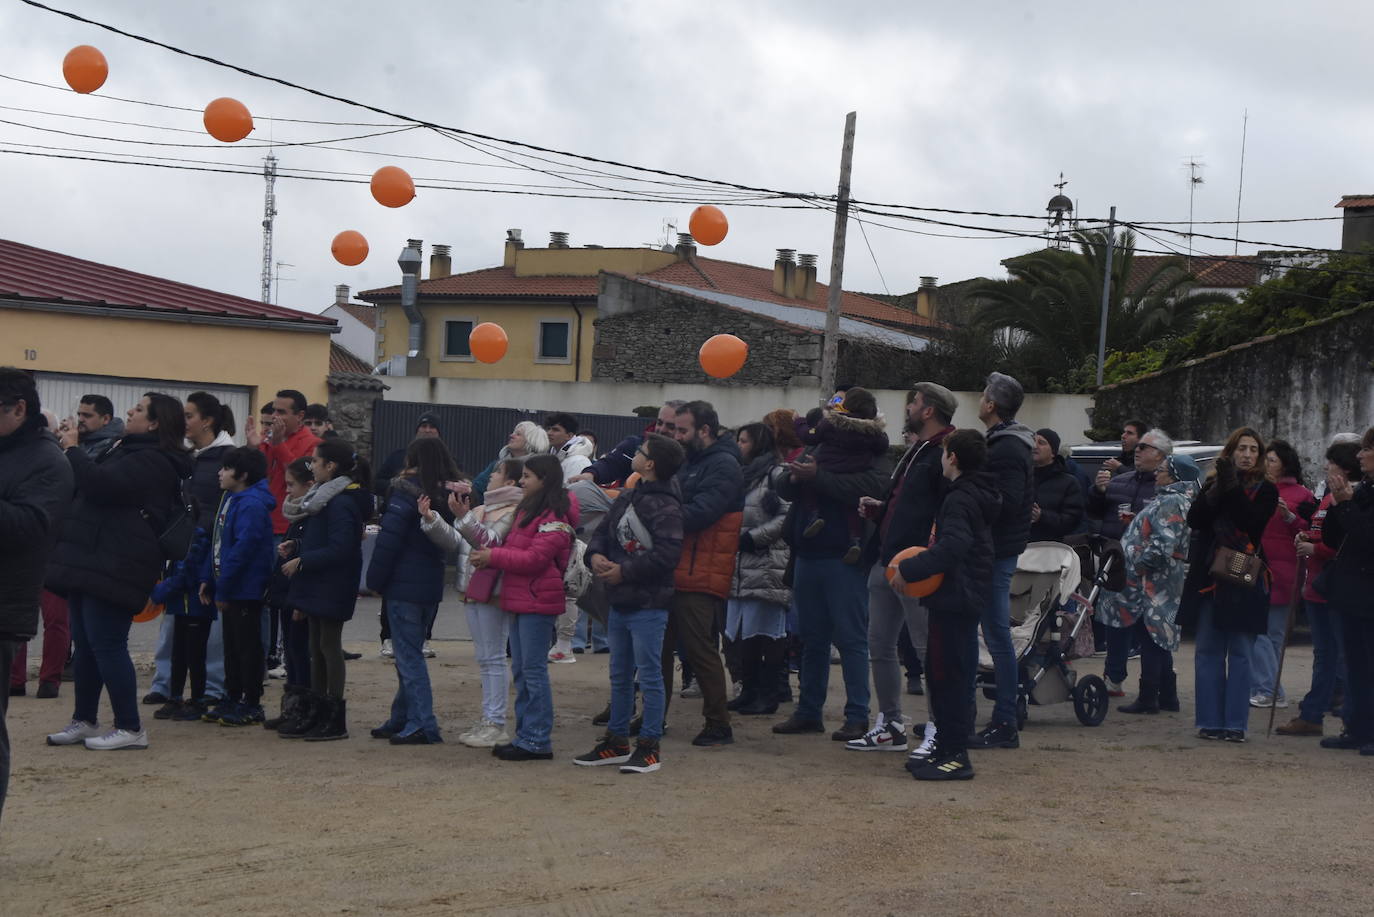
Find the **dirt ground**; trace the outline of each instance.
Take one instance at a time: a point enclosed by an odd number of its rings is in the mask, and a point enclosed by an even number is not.
[[[1374,759],[1319,749],[1314,739],[1263,738],[1267,712],[1254,711],[1248,745],[1227,745],[1194,739],[1190,713],[1135,718],[1113,712],[1099,729],[1080,727],[1069,704],[1033,709],[1020,749],[976,754],[977,779],[963,784],[916,784],[897,753],[848,753],[826,736],[774,737],[769,717],[736,722],[734,747],[708,750],[690,748],[700,702],[675,700],[660,773],[641,776],[569,765],[596,737],[589,720],[607,697],[606,655],[582,656],[576,665],[552,666],[557,715],[554,762],[507,764],[454,741],[477,711],[479,688],[469,642],[444,640],[432,664],[438,716],[451,741],[441,746],[398,748],[366,737],[383,716],[395,683],[394,668],[375,657],[375,645],[354,641],[368,655],[349,665],[351,740],[331,743],[286,742],[263,730],[151,721],[147,752],[99,753],[43,745],[43,734],[66,724],[70,687],[57,702],[15,697],[8,716],[16,762],[0,840],[0,913],[7,915],[383,914],[850,913],[1125,915],[1144,914],[1371,913]],[[1286,684],[1304,685],[1310,673],[1310,649],[1298,647],[1288,657]],[[1191,700],[1191,651],[1178,658],[1186,708]],[[924,715],[923,698],[909,697],[908,715]],[[831,722],[838,724],[839,701],[832,689]]]

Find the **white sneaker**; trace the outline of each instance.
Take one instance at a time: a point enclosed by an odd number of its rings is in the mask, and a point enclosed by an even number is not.
[[[148,746],[148,739],[146,729],[135,732],[123,729],[113,729],[101,736],[86,738],[85,747],[90,750],[146,750]]]
[[[280,665],[268,670],[267,673],[268,678],[273,679],[284,679],[286,676],[286,669],[284,665]]]
[[[432,648],[430,641],[425,641],[422,647],[422,656],[425,658],[435,658],[437,654]]]
[[[699,682],[694,680],[680,690],[680,697],[686,699],[699,698],[702,696]]]
[[[460,742],[466,737],[470,736],[478,731],[487,722],[485,719],[479,718],[459,734],[458,738]]]
[[[908,744],[906,727],[903,721],[887,722],[880,712],[872,729],[860,738],[849,740],[844,746],[847,750],[862,751],[906,751]]]
[[[503,726],[487,721],[470,733],[460,737],[459,742],[467,747],[482,748],[489,748],[499,744],[509,743],[510,737]]]
[[[555,647],[549,651],[547,658],[549,663],[566,664],[577,663],[576,655],[570,651],[564,652]]]
[[[916,748],[912,750],[909,756],[910,760],[924,761],[929,759],[934,755],[936,748],[936,731],[934,722],[927,722],[924,727],[923,740]]]
[[[101,736],[102,732],[95,723],[77,720],[73,719],[61,732],[48,735],[46,739],[48,746],[63,746],[81,744],[87,739]]]
[[[743,685],[742,681],[737,681],[732,683],[732,699],[738,699],[742,693],[743,689]]]
[[[379,655],[379,657],[385,659],[394,659],[394,654],[391,639],[383,639]]]

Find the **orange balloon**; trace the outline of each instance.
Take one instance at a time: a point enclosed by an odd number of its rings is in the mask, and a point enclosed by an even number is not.
[[[203,116],[204,126],[210,135],[221,142],[230,143],[244,139],[253,129],[253,119],[247,107],[237,100],[225,97],[214,99],[206,106]]]
[[[150,599],[145,605],[144,609],[134,616],[132,620],[136,623],[143,623],[154,620],[164,612],[164,606],[160,604],[154,604]]]
[[[108,76],[108,64],[103,54],[97,48],[87,45],[80,45],[71,49],[64,58],[62,67],[65,80],[74,91],[84,94],[94,92],[104,84]]]
[[[500,325],[485,321],[472,329],[469,340],[470,350],[474,358],[481,362],[490,364],[499,361],[506,355],[509,343],[507,334]]]
[[[929,596],[941,587],[944,577],[944,573],[936,573],[929,577],[915,582],[907,583],[901,591],[906,596],[919,598]],[[898,571],[898,566],[906,559],[919,555],[929,549],[922,546],[913,546],[897,553],[887,567],[885,571],[886,579],[891,582]]]
[[[369,254],[369,245],[366,239],[361,233],[351,230],[346,230],[337,234],[332,241],[331,252],[337,261],[347,266],[354,266],[363,262]]]
[[[699,353],[699,362],[704,371],[709,375],[716,378],[726,378],[734,375],[744,366],[748,353],[748,345],[738,337],[728,334],[718,334],[708,339],[701,347]]]
[[[728,221],[724,213],[716,207],[709,204],[696,207],[689,219],[689,230],[694,239],[700,244],[710,246],[718,244],[726,237],[728,230]]]
[[[371,193],[378,202],[387,207],[397,208],[406,205],[416,196],[415,185],[410,175],[403,169],[393,166],[384,166],[376,171],[371,180]]]

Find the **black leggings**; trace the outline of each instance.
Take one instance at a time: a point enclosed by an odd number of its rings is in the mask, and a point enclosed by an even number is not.
[[[262,604],[255,601],[229,602],[222,614],[224,649],[226,694],[229,701],[241,701],[250,706],[257,706],[261,701],[265,659],[261,639]]]
[[[207,649],[211,620],[207,618],[176,614],[173,619],[173,636],[170,691],[173,699],[182,699],[188,672],[190,677],[192,700],[201,701],[206,697],[207,667]]]
[[[966,750],[968,735],[974,730],[974,707],[969,703],[968,686],[973,680],[977,656],[977,634],[980,618],[975,614],[931,610],[929,614],[926,678],[930,711],[936,727],[941,755]]]
[[[345,662],[341,640],[344,621],[308,615],[309,631],[311,689],[317,693],[325,693],[336,700],[344,697],[345,678]]]
[[[1173,653],[1163,649],[1156,643],[1146,627],[1144,620],[1140,617],[1133,626],[1136,641],[1140,649],[1139,659],[1141,668],[1140,680],[1143,685],[1161,686],[1165,674],[1173,672]]]
[[[301,687],[309,687],[311,682],[309,619],[303,616],[301,620],[295,620],[295,611],[283,610],[284,630],[284,662],[287,672],[286,682],[288,686]]]

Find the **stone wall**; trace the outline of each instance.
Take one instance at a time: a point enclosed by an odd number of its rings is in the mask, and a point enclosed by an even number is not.
[[[603,275],[598,308],[592,380],[646,383],[702,383],[724,386],[819,386],[823,341],[822,334],[673,291],[666,290],[614,275]],[[903,349],[864,342],[840,341],[837,378],[873,388],[899,387],[916,377],[917,354]],[[726,380],[706,379],[696,358],[700,343],[721,332],[735,335],[749,343],[749,358],[741,372]]]
[[[338,434],[351,442],[359,454],[372,460],[373,442],[373,416],[375,404],[389,387],[378,378],[354,373],[335,373],[328,375],[329,398],[328,405],[331,423]]]
[[[1281,437],[1293,443],[1302,457],[1309,487],[1323,474],[1325,449],[1332,434],[1345,431],[1362,433],[1374,423],[1374,304],[1368,304],[1303,327],[1260,338],[1159,373],[1102,388],[1097,394],[1092,415],[1094,428],[1119,429],[1119,424],[1136,417],[1167,430],[1173,437],[1220,443],[1235,426],[1254,426],[1265,438]]]

